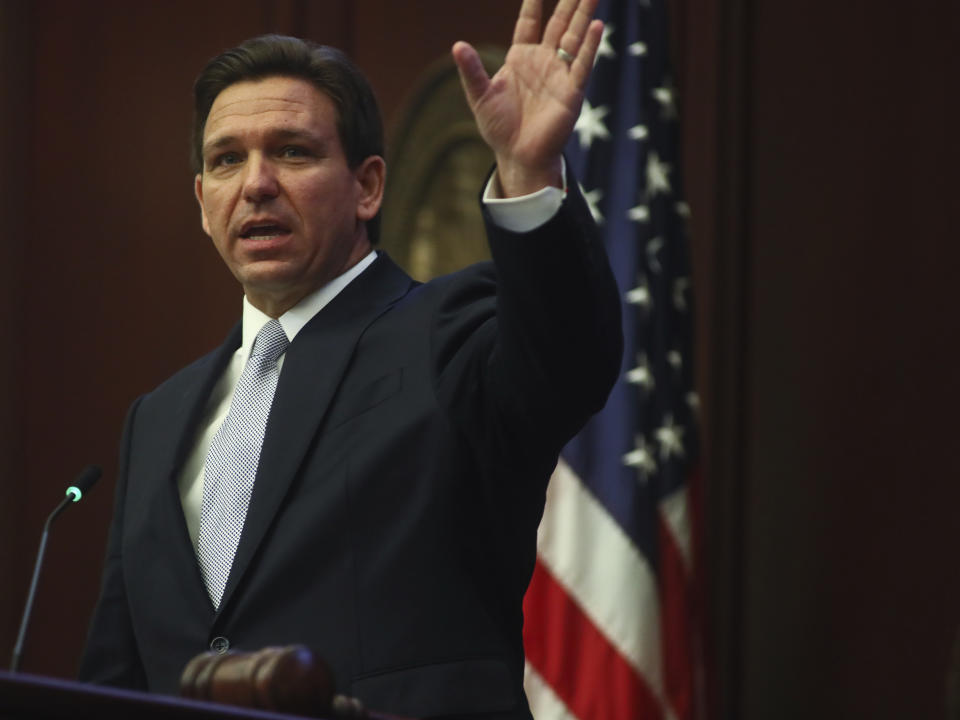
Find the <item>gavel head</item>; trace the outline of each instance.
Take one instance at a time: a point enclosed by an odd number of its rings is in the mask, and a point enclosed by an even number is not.
[[[180,693],[186,698],[309,716],[323,715],[330,711],[335,691],[335,681],[331,669],[309,649],[303,646],[268,647],[255,652],[204,653],[193,658],[186,666],[181,676]]]

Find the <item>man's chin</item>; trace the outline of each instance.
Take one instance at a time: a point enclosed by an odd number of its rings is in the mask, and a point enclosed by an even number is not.
[[[257,292],[281,292],[301,283],[304,279],[302,270],[300,271],[290,263],[282,260],[261,260],[247,263],[237,270],[234,274],[245,290],[251,290]]]
[[[271,268],[265,263],[258,263],[256,268],[245,268],[238,278],[249,301],[257,308],[273,316],[279,307],[283,312],[319,286],[312,279],[294,271],[281,263],[275,263]]]

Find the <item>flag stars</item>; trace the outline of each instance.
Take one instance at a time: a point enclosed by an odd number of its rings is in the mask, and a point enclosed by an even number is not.
[[[675,204],[675,211],[683,226],[684,232],[689,233],[690,231],[690,221],[692,214],[689,206],[687,203],[680,201]]]
[[[649,364],[645,353],[639,353],[637,357],[637,366],[627,372],[625,378],[627,382],[641,387],[648,393],[654,389],[655,385],[655,379],[649,367]]]
[[[588,99],[584,99],[581,110],[573,130],[578,134],[581,149],[589,149],[596,138],[609,139],[611,134],[604,123],[603,119],[608,113],[610,109],[606,106],[593,107]]]
[[[604,218],[599,208],[599,203],[603,196],[602,189],[598,188],[590,191],[586,191],[581,184],[580,186],[581,192],[586,202],[595,222],[599,225],[604,223]]]
[[[652,300],[647,281],[645,276],[641,274],[638,277],[638,282],[637,286],[627,292],[625,298],[628,303],[634,305],[639,306],[645,309],[649,309]]]
[[[647,263],[651,270],[656,274],[662,274],[662,266],[659,259],[658,254],[664,243],[662,237],[654,237],[648,243],[646,249]]]
[[[629,209],[627,213],[628,219],[635,222],[648,222],[650,218],[650,214],[649,207],[645,204],[641,203]]]
[[[601,57],[610,58],[616,58],[616,53],[611,42],[611,37],[614,31],[614,25],[607,22],[604,26],[601,41],[595,56],[594,63],[595,65]]]
[[[670,164],[662,162],[656,152],[651,151],[648,155],[646,169],[647,191],[648,197],[653,197],[660,193],[670,193],[672,190],[669,177],[672,168]]]
[[[574,128],[581,151],[606,150],[629,157],[639,176],[631,180],[634,189],[621,185],[626,202],[614,209],[615,194],[606,198],[603,183],[591,180],[592,190],[579,186],[596,223],[605,225],[604,211],[612,213],[610,223],[618,226],[626,218],[634,239],[636,281],[623,295],[627,316],[646,331],[650,313],[656,308],[670,316],[669,320],[684,324],[693,304],[689,269],[679,271],[687,277],[676,277],[677,264],[685,265],[682,253],[674,244],[690,216],[690,207],[678,198],[673,186],[680,183],[680,170],[672,150],[658,144],[663,124],[677,121],[679,96],[672,79],[661,75],[636,91],[642,101],[629,122],[620,124],[618,109],[611,99],[585,98]],[[658,325],[655,338],[637,337],[639,345],[631,352],[621,378],[626,391],[643,406],[643,429],[637,427],[632,441],[619,448],[624,469],[632,469],[639,484],[655,483],[663,469],[686,459],[686,444],[695,452],[696,431],[694,418],[699,408],[699,398],[684,381],[686,358],[685,334],[661,333]],[[612,69],[615,63],[624,62],[623,71],[658,70],[645,65],[658,48],[641,41],[636,34],[632,43],[627,36],[628,28],[605,25],[594,62],[598,67]],[[651,405],[655,393],[671,393],[669,413]],[[650,0],[627,0],[634,15],[650,7]],[[646,413],[658,413],[652,418]]]
[[[666,461],[673,455],[681,459],[684,455],[684,448],[682,442],[682,438],[684,431],[683,426],[675,426],[672,415],[668,413],[664,419],[664,424],[655,431],[654,435],[660,447],[660,456],[661,460]]]
[[[687,303],[686,294],[691,282],[688,278],[677,278],[674,282],[672,295],[674,307],[680,312],[685,312],[687,309]]]
[[[646,444],[646,440],[642,434],[635,437],[635,448],[630,452],[623,456],[623,462],[625,466],[636,468],[641,481],[646,482],[651,475],[656,472],[657,468],[656,460]]]
[[[676,350],[670,350],[666,355],[667,362],[669,363],[674,370],[678,372],[682,370],[683,363],[682,354]]]
[[[662,87],[655,88],[652,92],[652,96],[661,105],[661,119],[666,120],[675,119],[678,115],[676,105],[674,88],[671,81],[668,77]]]

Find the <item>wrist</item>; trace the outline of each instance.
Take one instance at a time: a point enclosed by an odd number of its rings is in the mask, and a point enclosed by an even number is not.
[[[497,157],[496,161],[495,190],[500,196],[505,198],[521,196],[531,194],[549,186],[563,189],[562,159],[559,155],[545,166],[537,167],[517,163]]]

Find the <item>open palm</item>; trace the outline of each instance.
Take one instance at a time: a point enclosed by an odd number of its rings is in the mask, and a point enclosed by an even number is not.
[[[541,0],[524,0],[517,23],[512,44],[503,66],[492,78],[488,77],[474,48],[462,41],[454,46],[453,51],[469,105],[474,113],[481,135],[495,153],[501,188],[507,197],[534,191],[549,184],[559,184],[561,152],[575,125],[594,57],[602,35],[602,22],[591,19],[597,0],[560,0],[540,38]],[[558,49],[573,61],[564,59]]]

